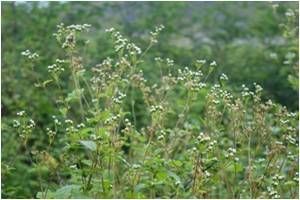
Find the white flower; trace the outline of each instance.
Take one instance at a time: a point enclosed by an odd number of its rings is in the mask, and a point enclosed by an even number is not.
[[[157,139],[159,140],[163,140],[164,139],[164,135],[159,135]]]
[[[17,112],[17,116],[23,116],[25,113],[25,111],[19,111],[21,112]]]
[[[197,63],[201,64],[205,64],[206,62],[206,60],[196,60]]]
[[[20,126],[20,122],[16,120],[13,120],[13,127],[17,128],[18,127]]]
[[[115,31],[115,29],[113,28],[112,28],[105,29],[105,32],[110,32],[108,33]]]
[[[220,77],[221,80],[223,80],[227,81],[228,79],[227,75],[223,73],[222,73]]]
[[[216,66],[217,65],[216,61],[212,61],[210,64],[210,66]]]

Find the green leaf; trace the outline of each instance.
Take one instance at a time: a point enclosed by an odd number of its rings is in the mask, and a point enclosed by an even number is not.
[[[51,199],[52,198],[53,200],[54,196],[54,193],[53,192],[49,190],[49,192],[48,190],[46,196],[44,196],[45,194],[41,192],[38,192],[36,196],[37,199],[45,199],[43,198]]]
[[[83,163],[88,166],[92,166],[92,162],[93,161],[84,159],[83,161],[82,159],[82,163]]]
[[[294,181],[288,181],[283,184],[288,187],[295,186],[296,184],[296,182]]]
[[[55,191],[54,195],[53,193],[54,198],[61,198],[66,199],[74,197],[71,195],[74,193],[78,193],[79,190],[80,192],[81,186],[77,185],[67,185]]]
[[[243,165],[240,163],[234,163],[236,164],[233,163],[231,164],[230,165],[228,168],[229,171],[234,172],[236,169],[237,174],[238,173],[243,171]]]
[[[60,113],[65,117],[66,117],[68,110],[67,108],[62,108],[58,110],[60,111]]]
[[[136,192],[140,192],[142,190],[147,187],[147,185],[143,183],[140,183],[135,186],[135,190]]]
[[[81,140],[79,141],[80,143],[81,144],[88,149],[92,151],[96,151],[97,147],[96,143],[94,141],[86,140]]]
[[[176,180],[176,181],[181,182],[180,177],[175,174],[174,172],[170,171],[168,171],[168,175]]]
[[[66,99],[67,102],[69,102],[80,99],[80,98],[82,95],[84,91],[84,89],[78,89],[74,90],[70,93],[68,95]]]

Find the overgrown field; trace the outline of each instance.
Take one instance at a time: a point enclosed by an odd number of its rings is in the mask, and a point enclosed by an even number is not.
[[[4,2],[2,6],[2,50],[1,149],[1,176],[2,198],[223,198],[299,198],[299,163],[298,52],[298,2],[282,3],[232,3],[203,2],[193,3],[174,2],[105,3],[99,2],[37,3],[26,3]]]

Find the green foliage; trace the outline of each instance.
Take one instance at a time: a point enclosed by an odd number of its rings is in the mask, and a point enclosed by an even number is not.
[[[5,2],[2,6],[3,19],[2,74],[2,131],[2,198],[229,198],[298,198],[299,173],[298,109],[297,105],[298,77],[295,73],[298,69],[298,13],[293,8],[297,3],[283,3],[270,5],[266,3],[184,2],[145,2],[125,3],[73,2],[63,3],[51,2],[44,4],[40,2],[23,3]],[[152,24],[163,24],[152,29]],[[112,24],[118,28],[107,28]]]

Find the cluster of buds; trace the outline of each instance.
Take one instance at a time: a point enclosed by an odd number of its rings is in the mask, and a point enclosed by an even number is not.
[[[233,99],[233,95],[229,92],[226,90],[220,90],[220,94],[219,92],[220,97],[226,100],[231,101],[229,100]]]
[[[27,125],[27,129],[31,129],[35,127],[36,124],[35,123],[33,119],[29,119],[29,121]]]
[[[29,50],[28,49],[26,50],[22,52],[21,51],[21,55],[26,57],[31,60],[37,59],[39,56],[37,53],[33,53]]]
[[[36,125],[33,119],[25,120],[24,118],[21,122],[18,120],[13,120],[13,127],[17,129],[17,133],[18,132],[20,137],[23,141],[23,143],[25,146],[28,140],[31,134],[33,129]],[[20,117],[24,117],[26,113],[24,112],[26,111],[19,111],[21,112],[17,112],[17,116]]]
[[[297,116],[297,114],[293,112],[289,112],[288,114],[287,112],[287,117],[289,117],[293,118]]]
[[[178,74],[177,81],[179,82],[183,82],[186,88],[191,90],[194,91],[198,91],[207,85],[201,81],[201,77],[202,79],[203,75],[202,71],[198,70],[199,71],[192,71],[185,67],[183,71],[180,69],[178,70]]]
[[[170,59],[171,58],[166,58],[165,60],[160,57],[155,57],[154,60],[158,63],[164,63],[169,67],[174,66],[174,60]]]
[[[112,37],[114,41],[114,48],[116,52],[120,52],[127,46],[128,40],[122,36],[120,32],[114,30],[116,29],[113,28],[108,29],[104,30],[109,33],[111,33]]]
[[[211,177],[211,173],[209,173],[206,169],[203,174],[205,178],[210,178]]]
[[[72,32],[68,34],[65,39],[64,43],[62,44],[62,48],[74,48],[76,43],[76,39],[75,34],[76,33]]]
[[[64,71],[64,68],[56,64],[52,64],[54,65],[50,65],[46,68],[48,68],[48,72],[50,73],[54,73],[59,75],[61,73]]]
[[[70,126],[66,128],[66,132],[69,133],[77,133],[79,130],[76,128],[72,126]]]
[[[195,64],[198,69],[202,68],[202,66],[206,64],[207,61],[205,60],[196,60]]]
[[[57,133],[49,128],[46,128],[47,134],[49,137],[54,137],[56,134]]]
[[[160,25],[154,28],[156,29],[152,32],[150,32],[151,37],[150,38],[151,43],[157,43],[158,42],[157,39],[159,34],[165,27],[162,25]]]
[[[163,59],[160,57],[155,57],[154,60],[159,63],[163,62]]]
[[[223,81],[228,81],[228,78],[226,74],[222,73],[220,77],[220,80]]]
[[[294,17],[295,16],[295,12],[291,9],[288,9],[286,13],[284,14],[288,17]]]
[[[77,24],[72,24],[74,25],[70,25],[65,28],[69,30],[80,31],[78,32],[83,31],[89,31],[89,30],[91,26],[90,24],[81,24],[83,25]]]
[[[66,61],[65,60],[57,59],[56,58],[56,63],[61,64],[65,63]]]
[[[189,80],[194,78],[198,79],[202,77],[203,75],[204,74],[200,71],[192,71],[188,69],[190,68],[186,67],[185,67],[183,71],[180,69],[178,69],[178,78],[176,78],[180,81],[184,81]]]
[[[48,72],[53,74],[54,75],[58,77],[62,72],[64,72],[65,69],[61,66],[65,63],[65,60],[57,59],[56,60],[56,64],[55,64],[48,66]]]
[[[284,180],[284,176],[283,176],[276,174],[272,177],[272,185],[274,186],[278,186],[280,181]]]
[[[212,150],[217,143],[217,142],[218,141],[214,140],[208,144],[208,146],[207,150],[210,151]]]
[[[121,104],[124,99],[125,99],[126,95],[126,94],[119,92],[118,93],[117,97],[113,98],[113,102],[115,102],[117,104]]]
[[[144,77],[143,71],[141,69],[139,72],[133,75],[132,74],[131,80],[137,83],[141,86],[145,86],[144,85],[147,81]]]
[[[298,156],[294,155],[290,152],[288,152],[287,158],[292,161],[295,161],[297,157]]]
[[[173,66],[174,64],[174,60],[167,58],[166,57],[166,62],[168,66]]]
[[[53,115],[52,118],[54,120],[54,124],[60,126],[61,124],[61,123],[57,118],[57,117]]]
[[[133,164],[132,167],[132,169],[136,170],[137,169],[141,168],[141,165],[137,164]]]
[[[299,183],[299,174],[300,173],[296,172],[294,177],[293,180],[298,183]]]
[[[284,125],[289,123],[290,121],[288,119],[284,120],[285,119],[280,119],[281,126],[282,125]]]
[[[209,141],[212,139],[208,136],[203,134],[205,133],[202,132],[198,135],[197,140],[199,143],[204,143]]]
[[[85,128],[85,124],[83,123],[81,123],[77,125],[76,128],[79,129]]]
[[[255,93],[258,94],[263,91],[263,89],[259,84],[255,83],[253,83],[255,88]]]
[[[115,63],[116,68],[117,67],[122,66],[126,66],[130,67],[131,65],[127,58],[129,57],[125,55],[125,56],[120,58],[120,61]],[[131,52],[132,56],[133,55],[136,54]]]
[[[65,122],[65,124],[73,125],[73,121],[70,119],[66,119]]]
[[[124,134],[129,133],[133,130],[133,127],[130,121],[128,121],[130,120],[126,118],[124,121],[125,123],[125,127],[122,131],[122,133],[126,133]]]
[[[254,93],[251,91],[250,91],[248,87],[246,87],[243,83],[242,87],[243,91],[242,89],[242,97],[247,97],[251,95],[254,96]]]
[[[20,123],[18,120],[13,120],[13,127],[16,128],[20,127],[21,124]]]
[[[62,23],[58,25],[57,26],[57,32],[53,34],[60,43],[62,43],[62,48],[74,48],[76,43],[75,37],[75,33],[77,32],[88,31],[91,26],[92,25],[87,24],[79,25],[80,24],[66,26]]]
[[[119,119],[120,119],[121,115],[119,114],[115,115],[117,116],[113,116],[106,120],[105,121],[104,123],[107,125],[111,124],[115,122]]]
[[[270,197],[271,198],[276,198],[274,199],[280,198],[280,196],[276,190],[272,187],[267,187],[268,194]]]
[[[46,128],[47,134],[49,138],[49,140],[50,146],[52,144],[56,135],[56,132],[50,129],[51,128]]]
[[[217,65],[216,61],[212,61],[210,64],[211,67],[217,66]]]
[[[166,132],[163,130],[162,131],[161,129],[160,134],[157,138],[157,140],[162,141],[165,139]]]
[[[70,119],[66,119],[65,122],[65,123],[67,126],[66,131],[67,133],[71,133],[78,132],[78,129],[73,127],[74,122]]]
[[[103,68],[111,68],[112,66],[112,62],[113,60],[109,57],[105,58],[102,62],[102,63],[96,65],[96,67]]]
[[[25,115],[25,111],[19,111],[18,113],[17,111],[17,116],[20,116],[21,117]]]
[[[236,157],[236,149],[234,148],[230,148],[227,150],[227,154],[225,154],[226,159],[227,158],[231,158],[235,160],[236,162],[240,160],[238,159],[240,158]]]
[[[152,113],[154,113],[158,111],[163,111],[163,107],[160,105],[156,105],[158,106],[151,106],[150,111]]]
[[[285,135],[285,139],[291,144],[296,145],[297,144],[297,140],[290,135],[287,135],[286,137]]]
[[[128,49],[129,54],[133,55],[140,54],[142,53],[141,49],[138,47],[133,43],[128,43],[126,47],[127,51]]]

